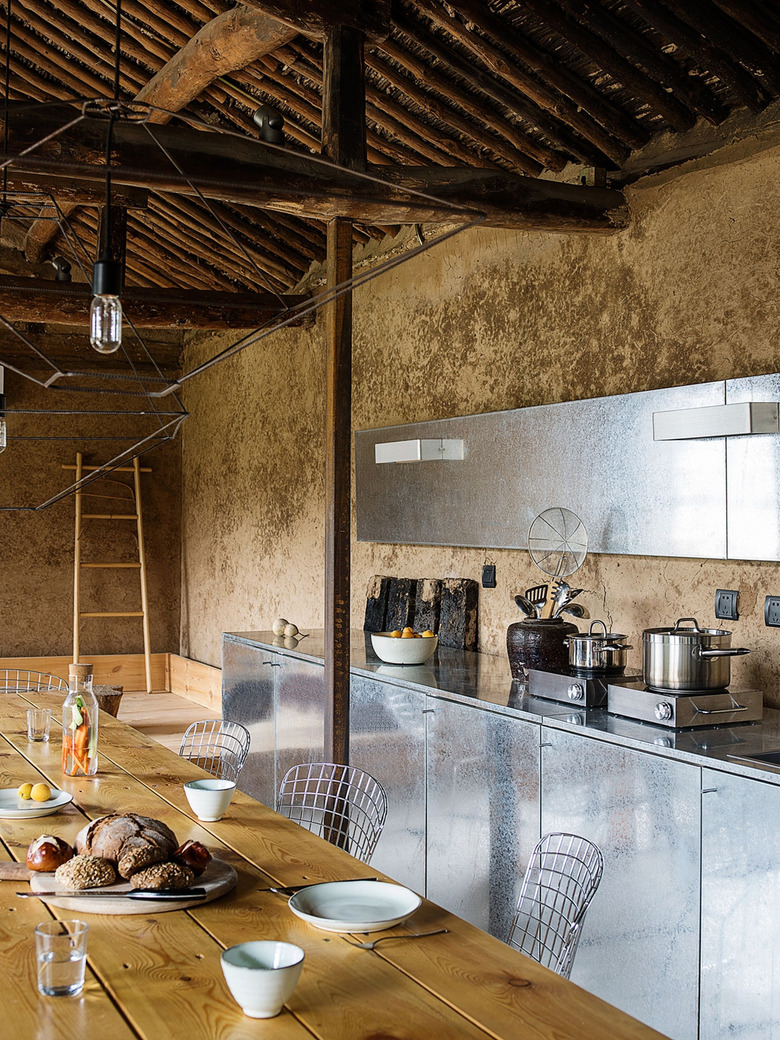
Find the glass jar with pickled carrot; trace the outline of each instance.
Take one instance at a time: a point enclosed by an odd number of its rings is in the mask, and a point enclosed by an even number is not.
[[[62,772],[69,776],[92,776],[97,772],[98,764],[97,748],[98,740],[98,704],[92,688],[93,680],[93,666],[89,664],[70,664],[69,669],[69,691],[62,705]]]

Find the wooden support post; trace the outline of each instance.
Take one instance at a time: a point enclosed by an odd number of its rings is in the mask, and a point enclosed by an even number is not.
[[[81,532],[82,495],[80,488],[75,492],[75,530],[74,553],[74,594],[73,617],[73,663],[80,663],[80,640],[79,627],[80,623],[79,604],[80,598]],[[83,454],[79,452],[76,456],[76,484],[82,479]]]
[[[326,407],[325,644],[325,754],[332,762],[348,764],[349,744],[350,656],[350,559],[352,316],[351,290],[335,298],[326,308]],[[365,95],[362,33],[342,27],[329,31],[324,48],[322,145],[327,158],[353,169],[362,169],[365,163]],[[338,217],[327,224],[327,287],[329,291],[352,277],[352,224]]]

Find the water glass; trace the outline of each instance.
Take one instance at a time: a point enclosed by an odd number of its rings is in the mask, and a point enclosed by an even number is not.
[[[38,924],[35,929],[38,986],[39,992],[48,996],[70,996],[80,993],[84,984],[86,961],[88,924],[79,920],[53,920]]]
[[[32,708],[27,710],[27,735],[29,741],[49,741],[51,719],[51,709],[46,709]]]

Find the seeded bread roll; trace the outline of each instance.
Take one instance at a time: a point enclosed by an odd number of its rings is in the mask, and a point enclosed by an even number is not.
[[[153,864],[145,869],[134,874],[130,880],[132,887],[138,889],[165,890],[175,890],[187,888],[192,885],[194,878],[193,872],[189,867],[170,861]]]
[[[54,874],[54,878],[57,883],[74,890],[103,887],[113,884],[117,879],[116,871],[112,863],[107,860],[88,855],[77,855],[57,868]]]
[[[117,870],[121,877],[128,879],[135,873],[152,864],[169,860],[179,845],[175,835],[162,821],[132,813],[115,813],[94,820],[83,828],[76,837],[75,847],[78,854],[86,854],[106,859],[116,864]]]

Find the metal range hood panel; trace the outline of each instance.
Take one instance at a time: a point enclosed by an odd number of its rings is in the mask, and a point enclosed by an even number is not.
[[[726,440],[728,487],[727,513],[728,521],[728,558],[767,561],[780,561],[780,436],[731,437]],[[780,373],[726,381],[726,397],[729,404],[748,401],[780,401]]]
[[[724,440],[653,441],[653,412],[724,406],[726,383],[719,382],[360,431],[355,434],[357,536],[359,541],[488,548],[527,548],[527,533],[534,517],[548,507],[563,506],[579,515],[588,531],[589,551],[618,554],[726,558],[726,449]],[[426,465],[400,463],[392,466],[375,464],[375,445],[389,441],[438,438],[463,440],[463,460]]]

